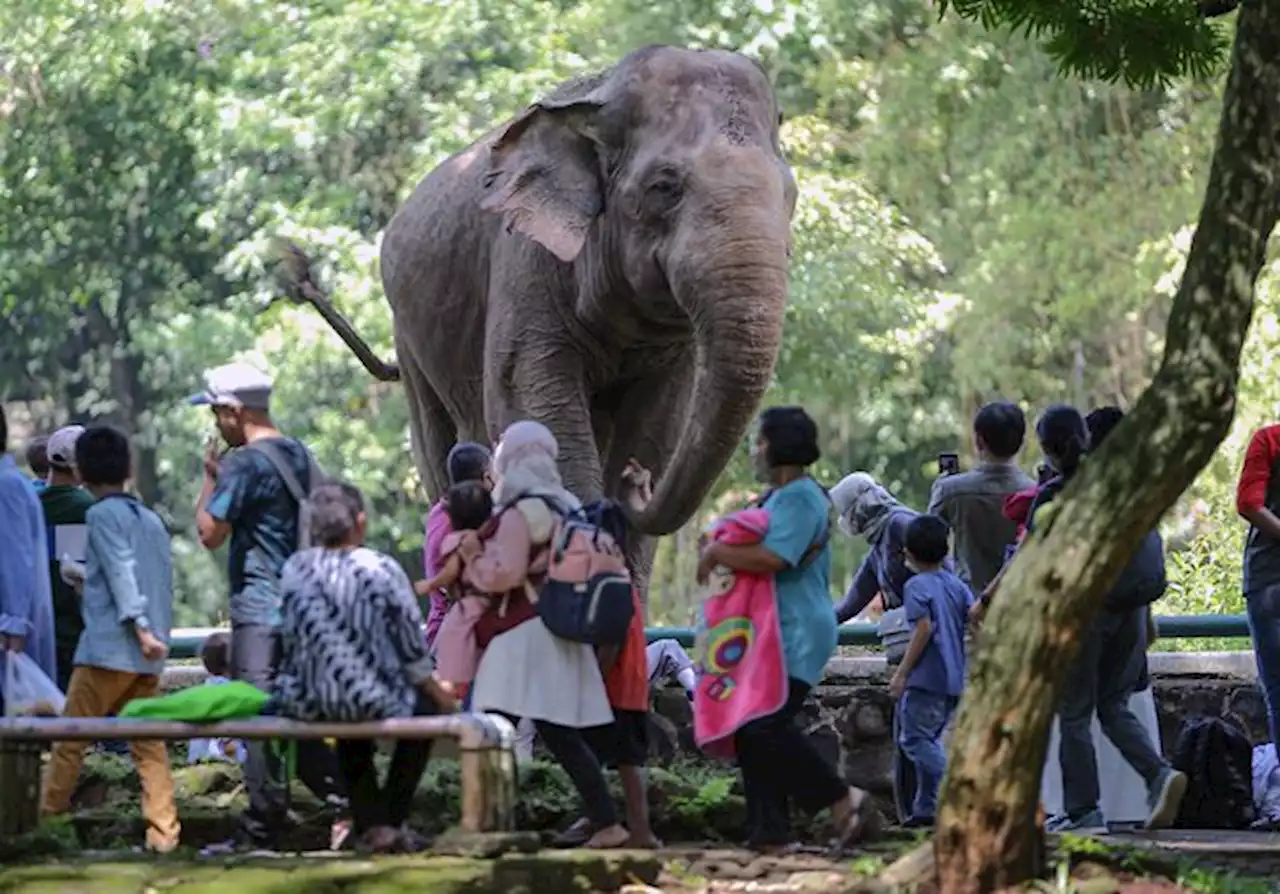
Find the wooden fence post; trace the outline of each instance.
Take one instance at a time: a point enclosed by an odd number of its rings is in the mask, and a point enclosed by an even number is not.
[[[6,739],[0,738],[0,838],[6,839],[33,831],[38,826],[41,788],[41,759],[43,746],[41,742]]]

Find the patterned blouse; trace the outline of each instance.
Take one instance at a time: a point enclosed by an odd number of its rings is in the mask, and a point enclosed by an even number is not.
[[[293,555],[284,567],[281,582],[282,595],[281,658],[274,691],[280,715],[306,721],[357,722],[413,715],[421,684],[435,668],[422,640],[423,619],[409,580],[398,564],[387,556],[364,547],[348,550],[313,548]]]

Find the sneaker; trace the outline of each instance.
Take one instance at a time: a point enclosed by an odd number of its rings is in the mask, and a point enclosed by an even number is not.
[[[213,858],[231,856],[245,856],[249,855],[260,856],[271,855],[277,852],[273,842],[255,842],[243,836],[238,836],[212,844],[200,849],[198,853],[201,858]]]
[[[1172,826],[1176,820],[1182,800],[1186,793],[1188,785],[1188,777],[1182,772],[1169,768],[1162,775],[1152,790],[1149,802],[1151,810],[1144,828],[1148,830],[1166,829]]]
[[[1061,815],[1050,818],[1045,823],[1046,832],[1056,833],[1069,832],[1078,834],[1093,835],[1107,834],[1108,830],[1104,816],[1100,811],[1096,809],[1073,821],[1069,816]]]

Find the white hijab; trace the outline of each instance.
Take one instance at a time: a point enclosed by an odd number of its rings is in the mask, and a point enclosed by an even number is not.
[[[863,536],[869,543],[875,543],[883,531],[891,511],[901,504],[867,472],[855,472],[845,477],[829,491],[829,495],[838,513],[838,526],[843,533],[850,537]]]
[[[558,502],[567,510],[579,509],[582,503],[564,487],[557,467],[558,445],[550,431],[542,424],[529,420],[513,423],[504,431],[494,456],[494,468],[499,478],[494,500],[499,503],[506,503],[523,495],[535,495],[548,497]]]

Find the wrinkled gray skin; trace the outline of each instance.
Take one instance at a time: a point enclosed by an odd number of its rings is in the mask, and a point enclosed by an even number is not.
[[[382,279],[394,313],[397,352],[412,411],[412,437],[419,467],[432,494],[443,491],[446,452],[456,440],[494,441],[508,423],[527,417],[546,424],[559,441],[565,484],[585,501],[615,494],[626,460],[633,455],[656,474],[653,502],[632,524],[651,536],[673,532],[691,517],[739,444],[768,385],[780,347],[796,186],[778,145],[779,112],[769,79],[753,61],[735,53],[652,47],[631,53],[608,72],[566,85],[436,168],[424,179],[386,229],[381,254]],[[653,542],[646,536],[631,552],[646,579]]]

